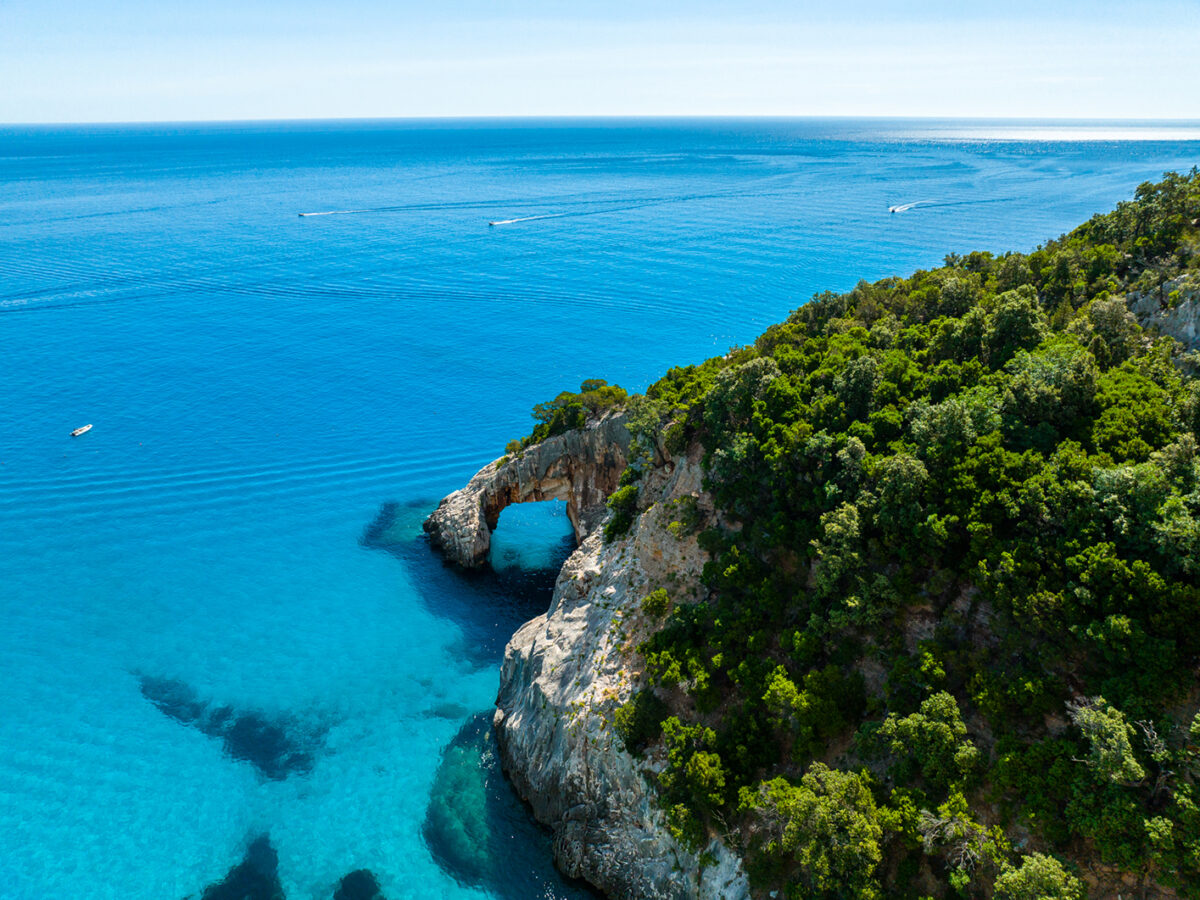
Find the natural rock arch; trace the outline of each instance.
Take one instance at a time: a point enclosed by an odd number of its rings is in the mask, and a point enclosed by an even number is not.
[[[578,543],[603,519],[606,498],[615,490],[628,459],[630,437],[623,412],[605,416],[583,428],[556,435],[526,449],[522,455],[486,465],[463,488],[445,497],[423,525],[431,540],[451,561],[468,568],[483,566],[488,560],[492,533],[504,508],[514,503],[550,500],[564,500]]]

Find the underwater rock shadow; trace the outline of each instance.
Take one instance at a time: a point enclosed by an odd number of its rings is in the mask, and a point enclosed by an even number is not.
[[[378,881],[371,871],[364,869],[359,869],[351,872],[342,878],[333,895],[333,900],[386,900],[382,892]]]
[[[278,854],[270,842],[269,834],[264,833],[253,840],[248,846],[243,861],[232,868],[222,880],[207,886],[199,896],[200,900],[287,900],[278,876]],[[386,900],[373,873],[365,868],[351,872],[342,878],[332,894],[333,900]],[[194,900],[196,895],[189,895],[183,900]]]
[[[546,612],[552,597],[554,584],[563,563],[575,548],[573,537],[566,536],[553,556],[554,562],[546,568],[523,569],[516,566],[497,569],[464,570],[446,562],[431,546],[421,526],[434,504],[424,501],[404,504],[387,501],[359,539],[361,547],[386,551],[406,566],[426,608],[435,614],[455,621],[464,632],[463,653],[478,667],[494,665],[502,659],[505,646],[517,629],[527,621]]]
[[[201,900],[285,900],[285,895],[278,876],[278,854],[271,844],[268,834],[261,834],[248,845],[244,860],[232,868],[222,880],[206,887],[200,896]],[[192,895],[184,899],[192,900]]]
[[[505,900],[597,900],[601,897],[584,882],[566,878],[553,866],[552,835],[537,822],[501,771],[490,711],[477,714],[468,719],[443,752],[431,791],[421,836],[434,859],[443,870],[461,884],[484,889]]]
[[[208,737],[221,740],[225,754],[233,759],[250,763],[268,780],[283,780],[292,775],[310,772],[315,762],[315,753],[323,742],[325,729],[307,728],[291,717],[271,717],[258,711],[238,711],[232,707],[201,700],[193,689],[182,680],[138,674],[141,694],[166,716],[181,724],[195,728]]]

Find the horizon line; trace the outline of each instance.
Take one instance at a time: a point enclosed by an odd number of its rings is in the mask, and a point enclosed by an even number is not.
[[[502,113],[481,115],[369,116],[257,117],[198,119],[127,119],[8,121],[0,122],[0,128],[70,126],[228,125],[263,124],[293,124],[339,122],[534,122],[557,121],[592,122],[633,121],[747,121],[901,122],[1007,123],[1033,125],[1153,125],[1200,126],[1200,118],[1068,117],[1032,116],[878,115],[759,114],[514,114]]]

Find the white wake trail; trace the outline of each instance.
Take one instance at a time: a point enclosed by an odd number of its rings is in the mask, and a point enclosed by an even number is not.
[[[311,212],[302,212],[298,214],[301,217],[311,217],[322,216],[341,215],[360,214],[378,211],[371,209],[355,209],[353,210],[342,210]]]
[[[918,207],[936,204],[936,200],[920,200],[905,204],[889,206],[888,211],[891,213],[905,212]]]
[[[535,220],[563,217],[571,214],[568,213],[559,213],[557,214],[547,214],[515,218],[504,220],[488,221],[489,226],[500,226]]]

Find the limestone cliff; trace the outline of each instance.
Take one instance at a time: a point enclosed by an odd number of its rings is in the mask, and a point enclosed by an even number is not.
[[[1131,293],[1126,301],[1144,328],[1155,328],[1163,334],[1171,336],[1189,350],[1200,350],[1200,280],[1193,272],[1164,283],[1159,291],[1145,294]]]
[[[712,511],[702,487],[698,452],[671,460],[663,459],[640,481],[640,515],[625,538],[606,543],[598,526],[602,509],[583,501],[614,489],[619,471],[610,479],[611,465],[628,450],[628,433],[618,454],[617,416],[580,433],[564,435],[527,450],[523,460],[485,467],[466,488],[444,500],[426,527],[451,558],[472,565],[490,538],[489,498],[536,499],[540,495],[561,496],[576,504],[579,547],[562,567],[548,612],[525,624],[507,645],[494,721],[504,768],[539,820],[553,829],[555,860],[567,875],[584,878],[612,897],[669,900],[749,897],[748,885],[739,858],[716,839],[698,855],[671,837],[652,782],[664,763],[653,754],[638,760],[627,752],[612,726],[613,713],[639,683],[641,663],[636,650],[648,627],[639,601],[654,589],[665,586],[674,599],[695,597],[705,556],[695,537],[667,527],[679,516],[678,500]]]

